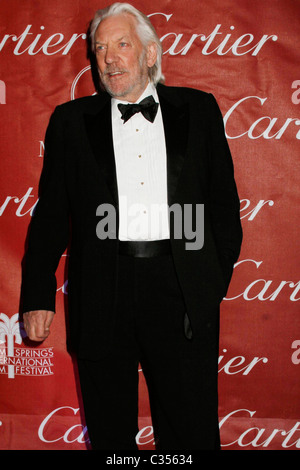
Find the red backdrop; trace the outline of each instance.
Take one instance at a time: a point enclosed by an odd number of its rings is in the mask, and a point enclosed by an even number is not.
[[[224,450],[296,450],[300,448],[300,413],[299,390],[300,355],[299,306],[300,294],[298,236],[300,191],[298,185],[300,124],[299,27],[300,3],[295,0],[188,0],[136,0],[132,3],[151,17],[164,47],[163,67],[167,84],[194,87],[214,94],[223,113],[226,132],[232,152],[241,205],[244,242],[227,297],[222,303],[219,374],[221,441]],[[0,346],[0,449],[88,449],[88,435],[85,427],[75,362],[67,351],[64,306],[68,288],[64,273],[65,255],[58,269],[58,310],[50,336],[43,344],[30,348],[18,318],[21,261],[28,224],[37,198],[38,183],[43,161],[43,139],[50,115],[56,105],[77,97],[94,93],[85,46],[85,33],[94,11],[107,5],[103,0],[54,0],[42,1],[2,0],[0,4],[0,99],[1,185],[0,208],[1,227]],[[141,449],[154,449],[147,390],[140,370],[140,431],[138,442]]]

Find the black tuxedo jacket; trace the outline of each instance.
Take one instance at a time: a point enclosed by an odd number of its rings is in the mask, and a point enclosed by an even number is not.
[[[22,312],[43,309],[55,311],[56,278],[55,273],[61,256],[69,245],[68,282],[68,294],[70,333],[72,343],[80,357],[95,357],[104,352],[110,341],[114,319],[115,294],[118,277],[118,237],[101,240],[96,236],[96,227],[100,217],[95,214],[99,204],[112,204],[116,209],[118,234],[118,194],[111,125],[111,100],[107,93],[78,99],[56,107],[46,132],[44,166],[40,182],[39,200],[30,225],[22,285]],[[191,240],[175,238],[171,226],[171,245],[175,266],[184,297],[194,336],[206,337],[206,343],[216,337],[218,322],[217,314],[219,303],[225,295],[232,275],[233,266],[239,256],[242,234],[239,213],[239,200],[234,179],[233,164],[225,136],[222,116],[213,95],[196,90],[158,85],[157,89],[163,117],[167,151],[168,205],[204,204],[204,244],[201,250],[185,250],[185,243]]]

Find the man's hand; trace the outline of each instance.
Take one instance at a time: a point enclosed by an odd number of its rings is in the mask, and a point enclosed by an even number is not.
[[[26,332],[29,339],[33,341],[43,341],[49,336],[50,332],[50,326],[54,316],[54,312],[45,310],[37,310],[33,311],[27,312],[23,314],[24,327]]]

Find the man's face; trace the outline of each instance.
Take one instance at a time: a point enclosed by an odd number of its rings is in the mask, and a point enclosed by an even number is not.
[[[96,57],[101,81],[108,92],[114,97],[131,102],[136,102],[146,87],[148,82],[148,67],[151,67],[156,62],[156,48],[154,44],[149,44],[145,50],[136,32],[136,22],[135,18],[128,14],[123,14],[118,16],[108,17],[100,23],[95,35],[95,45]]]

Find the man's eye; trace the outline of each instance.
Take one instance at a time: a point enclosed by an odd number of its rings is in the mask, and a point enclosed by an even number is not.
[[[104,46],[102,46],[98,45],[96,48],[97,51],[103,51],[104,50]]]
[[[127,45],[127,43],[125,42],[121,42],[120,45],[122,47],[126,47]]]

